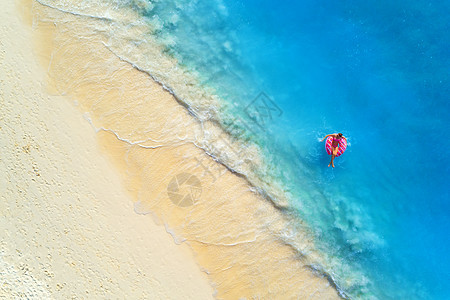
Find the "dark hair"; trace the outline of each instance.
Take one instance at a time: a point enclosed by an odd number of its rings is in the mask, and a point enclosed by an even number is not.
[[[342,133],[338,133],[338,136],[341,137],[344,135]]]

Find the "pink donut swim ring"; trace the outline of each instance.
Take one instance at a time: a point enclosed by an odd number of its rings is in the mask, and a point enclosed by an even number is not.
[[[342,138],[339,142],[339,146],[338,151],[336,157],[338,157],[344,153],[347,147],[347,142],[346,140]],[[332,146],[333,136],[332,138],[331,136],[327,138],[325,146],[328,156],[332,154]]]

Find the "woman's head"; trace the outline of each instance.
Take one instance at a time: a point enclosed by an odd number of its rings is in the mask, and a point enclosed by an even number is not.
[[[343,137],[343,134],[342,133],[338,133],[338,137]]]

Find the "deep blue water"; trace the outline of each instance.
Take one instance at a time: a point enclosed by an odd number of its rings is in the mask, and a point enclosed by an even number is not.
[[[450,299],[450,248],[449,159],[450,140],[446,135],[450,130],[448,118],[450,114],[449,100],[450,40],[448,32],[450,7],[449,1],[292,1],[275,2],[263,0],[225,1],[168,1],[156,2],[153,9],[145,13],[150,20],[157,19],[165,25],[158,34],[163,42],[168,35],[176,41],[167,48],[184,65],[199,72],[205,85],[213,86],[229,105],[223,112],[224,121],[235,113],[245,115],[245,108],[263,91],[282,112],[273,111],[272,119],[265,118],[251,133],[266,151],[268,162],[273,166],[268,174],[279,180],[290,193],[293,210],[311,226],[323,251],[362,272],[367,278],[358,278],[350,284],[346,283],[348,270],[337,264],[327,266],[345,292],[353,298],[374,296],[381,299]],[[327,168],[329,159],[319,138],[333,132],[343,132],[351,144],[345,154],[336,159],[336,169]]]

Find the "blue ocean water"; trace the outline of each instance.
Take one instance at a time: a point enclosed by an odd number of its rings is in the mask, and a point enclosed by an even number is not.
[[[264,118],[255,119],[247,115],[247,121],[253,126],[250,134],[264,150],[269,167],[264,174],[279,181],[290,196],[292,210],[312,228],[319,246],[331,258],[338,258],[341,263],[324,266],[350,298],[409,299],[450,299],[450,260],[447,254],[450,249],[450,211],[448,181],[450,173],[447,150],[450,146],[450,141],[445,135],[450,129],[448,118],[450,112],[449,101],[450,39],[448,34],[450,5],[449,1],[342,1],[338,2],[305,0],[277,2],[263,0],[231,1],[179,1],[155,2],[142,13],[151,21],[159,25],[158,38],[184,66],[199,72],[203,84],[215,88],[225,103],[222,113],[224,123],[230,122],[236,114],[245,117],[263,97],[272,109]],[[336,169],[327,168],[329,160],[319,139],[333,132],[342,132],[351,144],[345,154],[336,159]],[[360,271],[365,276],[348,282],[352,268]]]

